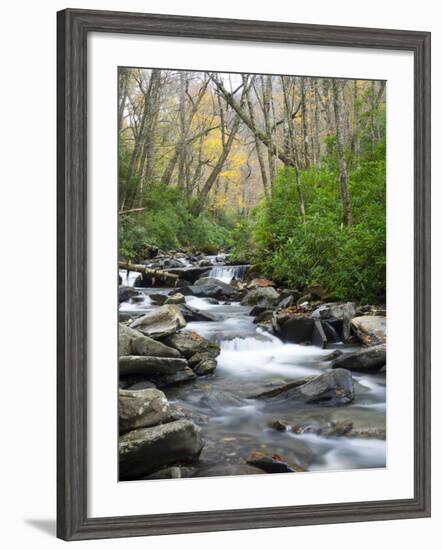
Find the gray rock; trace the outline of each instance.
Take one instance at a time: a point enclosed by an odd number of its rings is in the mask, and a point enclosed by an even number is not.
[[[128,432],[119,438],[119,471],[120,479],[128,479],[135,478],[141,475],[152,473],[156,470],[166,466],[197,459],[203,447],[203,442],[199,428],[192,422],[188,420],[178,420],[169,423],[149,428],[142,428]]]
[[[146,356],[132,356],[123,356],[119,358],[119,372],[120,376],[126,376],[135,374],[139,374],[149,378],[152,375],[160,375],[175,374],[176,372],[190,370],[187,361],[181,358],[156,357]]]
[[[156,294],[150,294],[149,297],[152,303],[156,305],[164,305],[168,297],[166,294],[154,293]]]
[[[118,295],[119,303],[126,302],[128,302],[132,297],[140,295],[139,291],[132,287],[124,286],[122,286],[118,288]]]
[[[278,303],[280,297],[277,291],[273,287],[269,286],[270,287],[258,287],[248,292],[241,301],[241,305],[256,305],[264,307],[270,307]]]
[[[187,368],[184,370],[169,374],[153,376],[152,375],[151,379],[155,384],[158,388],[162,388],[179,385],[185,383],[190,382],[196,379],[196,375],[191,368]]]
[[[261,306],[255,306],[250,310],[249,315],[255,317],[262,313],[266,311],[268,311],[269,308]]]
[[[217,361],[211,358],[210,358],[203,360],[196,365],[193,370],[198,376],[201,376],[206,375],[211,373],[216,370],[217,365]]]
[[[195,333],[184,333],[180,332],[167,337],[163,340],[166,345],[176,349],[181,355],[187,359],[199,352],[208,352],[211,357],[215,357],[219,354],[220,350],[219,346],[215,343],[211,342]]]
[[[233,299],[238,297],[238,290],[230,285],[215,278],[205,277],[197,280],[194,285],[189,287],[188,291],[195,296],[219,299]]]
[[[341,320],[348,319],[352,319],[356,315],[356,311],[355,304],[351,302],[345,303],[326,303],[321,305],[312,312],[312,317],[316,319],[327,320],[332,318]]]
[[[147,380],[143,380],[130,384],[129,384],[126,389],[133,391],[138,390],[151,389],[149,388],[156,389],[156,387],[154,383]]]
[[[336,358],[330,363],[329,367],[334,368],[343,368],[352,371],[363,371],[370,372],[379,370],[386,364],[386,346],[383,344],[382,344],[368,348],[362,349],[358,351],[342,355]]]
[[[177,293],[175,294],[167,297],[165,304],[184,304],[186,300],[185,301],[185,296],[181,293]]]
[[[288,400],[301,403],[326,405],[329,406],[338,406],[345,405],[353,401],[355,393],[353,380],[350,371],[343,369],[337,369],[325,373],[318,376],[304,384],[296,387],[287,389],[272,398],[276,402],[280,402],[284,403]]]
[[[119,334],[118,343],[118,350],[119,356],[130,355],[132,352],[132,338],[127,334],[121,333]]]
[[[368,315],[352,318],[351,325],[360,340],[366,345],[380,344],[386,342],[386,317],[380,316],[370,316]]]
[[[197,472],[197,477],[215,477],[227,476],[250,475],[264,475],[265,473],[262,469],[252,466],[248,464],[232,464],[226,463],[224,464],[219,464],[207,467],[202,469]]]
[[[287,430],[287,426],[281,420],[277,419],[273,419],[268,422],[268,427],[274,430],[278,431],[283,432]]]
[[[153,480],[164,479],[178,479],[182,477],[181,471],[180,467],[175,466],[164,468],[153,473],[143,477],[143,479]]]
[[[263,322],[270,321],[273,317],[273,310],[267,309],[266,309],[255,317],[253,321],[254,324],[262,323]]]
[[[142,335],[132,340],[132,355],[149,356],[162,357],[179,358],[180,356],[179,352],[175,349],[167,346],[163,343],[146,336]]]
[[[131,328],[136,329],[148,336],[155,338],[161,338],[173,334],[178,330],[186,326],[186,322],[178,306],[173,304],[164,305],[143,316],[132,323]]]
[[[285,342],[295,343],[297,344],[311,342],[314,324],[314,320],[308,317],[292,317],[282,314],[273,318],[273,327],[277,335]]]
[[[219,320],[217,316],[210,313],[190,306],[186,304],[181,304],[180,309],[184,318],[186,322],[205,321],[214,321]]]
[[[118,404],[119,416],[119,425],[120,433],[129,431],[138,428],[154,426],[160,424],[169,420],[171,416],[169,404],[163,392],[156,389],[145,389],[141,390],[119,390],[119,400]]]
[[[310,376],[298,379],[288,383],[258,390],[247,396],[247,398],[251,399],[262,398],[270,398],[275,397],[286,392],[291,389],[296,388],[307,383],[308,382],[314,380],[316,376]]]
[[[278,307],[283,308],[287,308],[291,306],[295,303],[295,300],[293,295],[289,295],[284,298],[278,303]]]
[[[180,357],[179,352],[143,334],[139,331],[120,323],[119,326],[119,356],[136,355],[141,355],[163,357]]]
[[[258,451],[259,452],[253,452],[247,460],[248,464],[256,467],[261,469],[267,473],[287,473],[301,471],[306,471],[298,465],[291,465],[284,461],[276,455],[274,456],[270,456]]]
[[[323,327],[322,322],[316,319],[314,321],[311,338],[312,344],[316,346],[320,347],[324,349],[327,345],[328,339]]]

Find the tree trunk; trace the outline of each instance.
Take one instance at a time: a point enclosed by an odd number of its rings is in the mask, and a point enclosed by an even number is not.
[[[345,153],[343,111],[344,107],[343,100],[343,82],[338,79],[332,79],[333,101],[335,115],[336,137],[339,165],[341,196],[343,206],[344,218],[344,224],[347,226],[351,226],[352,222],[352,215],[347,165]]]

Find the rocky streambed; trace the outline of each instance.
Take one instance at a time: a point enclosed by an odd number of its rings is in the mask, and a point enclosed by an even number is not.
[[[245,266],[225,265],[226,257],[194,258],[181,254],[177,257],[169,255],[146,263],[161,268],[181,270],[179,282],[174,288],[152,286],[136,273],[120,272],[119,349],[120,480],[253,474],[386,467],[385,421],[386,411],[386,324],[384,308],[346,303],[324,302],[317,288],[301,293],[296,290],[276,288],[270,280],[251,278]],[[175,260],[184,265],[172,267]]]

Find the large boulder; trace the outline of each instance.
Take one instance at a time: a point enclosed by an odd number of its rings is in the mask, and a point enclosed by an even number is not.
[[[356,311],[355,304],[351,302],[345,303],[328,303],[322,304],[316,308],[313,312],[311,316],[316,319],[326,320],[331,319],[337,319],[341,320],[348,319],[352,319],[356,315]]]
[[[359,339],[366,345],[371,345],[385,343],[386,341],[386,332],[387,328],[386,321],[386,317],[380,316],[372,316],[366,315],[364,316],[356,317],[352,319],[351,324]]]
[[[156,340],[144,335],[139,331],[120,323],[119,326],[119,356],[138,355],[162,357],[180,357],[179,351],[178,353],[176,349],[171,348]]]
[[[275,316],[272,320],[272,324],[275,332],[283,341],[297,344],[311,342],[314,324],[314,320],[306,316],[293,316],[282,314]]]
[[[138,428],[154,426],[168,421],[172,417],[168,401],[163,392],[156,389],[124,390],[120,389],[118,406],[119,414],[119,427],[120,433],[126,432]]]
[[[275,397],[269,397],[275,402],[285,403],[288,400],[298,403],[314,404],[332,406],[338,406],[345,405],[353,401],[355,393],[355,388],[351,373],[347,370],[341,368],[327,372],[316,377],[299,386],[292,387],[288,384],[286,389],[283,388]]]
[[[195,296],[219,299],[234,299],[238,297],[238,290],[232,286],[218,279],[209,277],[204,277],[197,280],[194,285],[187,288],[188,292]]]
[[[217,321],[218,317],[206,311],[203,311],[197,308],[192,307],[186,304],[181,304],[180,309],[184,318],[186,322],[207,321]]]
[[[186,326],[186,322],[178,306],[173,304],[164,305],[156,309],[137,319],[132,323],[131,328],[135,329],[135,328],[144,334],[153,338],[161,338],[173,334],[178,330]]]
[[[181,292],[180,294],[179,292],[172,295],[168,296],[165,302],[165,304],[184,304],[186,300],[185,301],[185,297]]]
[[[329,326],[333,328],[333,330],[339,330],[343,341],[345,342],[350,338],[351,320],[356,316],[356,309],[355,304],[351,302],[343,303],[332,303],[324,303],[314,310],[311,316],[316,320],[324,322],[330,322]],[[332,325],[333,322],[335,326]]]
[[[182,358],[156,357],[152,356],[143,356],[132,355],[128,356],[121,356],[119,359],[120,376],[124,376],[136,374],[144,375],[159,374],[167,374],[175,372],[179,370],[183,370],[189,366],[186,360]]]
[[[147,356],[164,357],[177,358],[181,355],[174,349],[169,347],[158,341],[143,335],[141,335],[132,341],[132,354],[135,355]]]
[[[328,366],[332,368],[343,368],[352,371],[360,371],[371,372],[380,370],[386,363],[386,347],[383,343],[372,347],[362,349],[352,353],[344,354],[334,359]]]
[[[208,352],[211,357],[216,357],[220,352],[220,348],[217,344],[206,339],[194,332],[180,332],[167,337],[163,340],[166,345],[179,351],[180,354],[187,359],[198,353],[204,352]]]
[[[257,305],[263,307],[270,307],[277,304],[280,298],[280,296],[276,290],[273,287],[270,286],[266,287],[258,287],[250,291],[245,295],[241,301],[241,305]]]
[[[162,467],[178,463],[191,461],[197,459],[203,447],[203,442],[199,428],[192,422],[188,420],[178,420],[176,421],[153,427],[136,429],[121,436],[119,440],[119,471],[120,479],[132,479],[144,474],[148,474]]]

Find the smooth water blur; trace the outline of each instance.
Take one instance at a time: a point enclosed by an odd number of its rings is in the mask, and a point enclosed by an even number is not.
[[[200,426],[206,443],[200,458],[200,468],[218,465],[243,463],[253,450],[279,455],[288,462],[294,462],[311,471],[386,467],[386,442],[380,439],[367,439],[348,437],[327,437],[310,433],[296,434],[289,430],[280,432],[268,427],[271,421],[277,419],[289,426],[298,425],[325,426],[331,422],[353,422],[355,429],[385,429],[386,390],[384,374],[371,374],[353,373],[357,388],[357,396],[352,404],[340,407],[285,405],[283,410],[270,400],[250,398],[258,393],[306,376],[324,373],[323,358],[331,352],[317,347],[286,344],[253,323],[249,306],[242,306],[238,303],[213,303],[207,299],[188,296],[185,301],[189,306],[215,314],[217,321],[188,323],[183,331],[194,331],[204,337],[219,343],[221,349],[216,370],[212,375],[199,378],[191,383],[164,390],[170,402]],[[144,296],[142,303],[122,303],[119,311],[143,313],[157,307],[149,300],[149,294],[156,293],[168,294],[171,289],[140,289]]]

